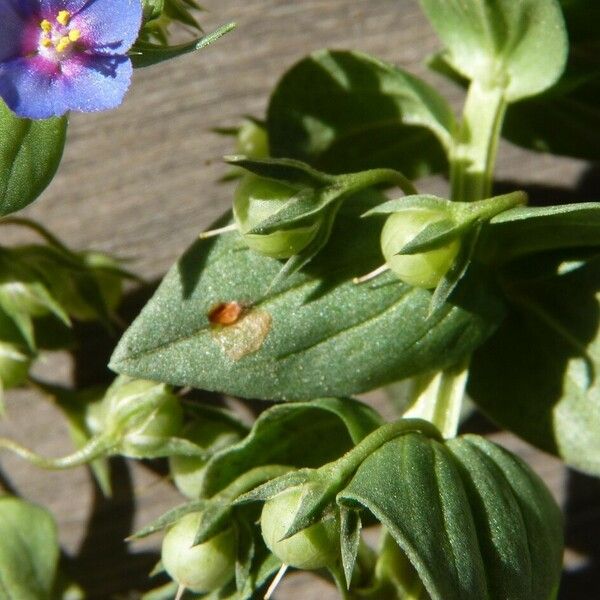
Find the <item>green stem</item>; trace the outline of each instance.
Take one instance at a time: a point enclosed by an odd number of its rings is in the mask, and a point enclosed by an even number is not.
[[[409,409],[403,417],[424,419],[434,424],[442,434],[444,438],[455,438],[458,429],[468,372],[468,360],[465,363],[454,369],[450,369],[426,375],[416,379],[412,395],[413,401]]]
[[[111,438],[103,436],[99,436],[89,440],[84,446],[71,454],[60,458],[48,458],[38,454],[27,448],[7,438],[0,438],[0,448],[9,450],[31,463],[41,468],[51,470],[62,470],[86,464],[109,453],[116,445],[115,441]]]
[[[478,81],[473,81],[470,86],[464,107],[463,118],[455,143],[451,152],[451,183],[453,200],[465,202],[480,200],[490,196],[499,138],[506,109],[506,104],[502,88],[484,88]]]
[[[332,487],[337,487],[355,472],[362,462],[384,444],[399,436],[411,433],[423,433],[429,437],[440,439],[440,433],[430,422],[419,419],[404,419],[383,425],[368,435],[356,446],[339,459],[320,468],[319,471],[328,472],[336,478],[327,478],[335,482]]]
[[[382,169],[373,169],[366,171],[341,175],[337,177],[340,185],[349,189],[347,193],[353,193],[357,191],[384,183],[396,185],[407,195],[412,195],[418,193],[411,181],[398,171],[391,169]]]
[[[522,191],[516,191],[510,193],[482,200],[471,202],[465,206],[461,206],[461,217],[464,219],[472,218],[484,222],[508,210],[527,204],[528,197],[526,193]]]

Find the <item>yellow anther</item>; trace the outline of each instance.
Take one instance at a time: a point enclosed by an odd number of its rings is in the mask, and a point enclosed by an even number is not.
[[[56,19],[58,23],[64,26],[67,26],[70,20],[71,16],[70,12],[65,10],[61,10],[58,14]]]
[[[81,36],[81,34],[80,30],[74,29],[73,29],[69,31],[68,36],[68,37],[71,42],[75,42],[79,40]]]
[[[70,45],[71,43],[70,39],[66,36],[64,36],[56,43],[55,48],[57,52],[62,52],[66,50]]]
[[[41,40],[41,44],[45,47],[48,48],[52,46],[53,45],[52,41],[48,38],[44,38]]]
[[[45,19],[40,22],[40,26],[43,31],[47,33],[49,33],[52,29],[52,24],[47,20]]]

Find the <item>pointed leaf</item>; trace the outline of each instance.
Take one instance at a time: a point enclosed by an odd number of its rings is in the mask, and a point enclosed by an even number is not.
[[[493,218],[485,229],[478,251],[489,260],[502,263],[529,254],[565,248],[600,247],[600,203],[595,202],[584,203],[543,207],[524,207],[512,209]]]
[[[16,117],[0,99],[0,139],[2,143],[0,147],[0,216],[10,214],[23,208],[35,200],[43,191],[53,178],[61,159],[65,141],[67,125],[67,117],[35,121]]]
[[[358,553],[359,546],[361,539],[361,527],[362,527],[360,515],[358,511],[342,506],[340,509],[340,534],[342,563],[347,587],[349,590],[351,582]]]
[[[236,23],[230,23],[219,28],[213,32],[190,42],[185,43],[173,46],[167,46],[139,40],[134,45],[130,51],[130,57],[135,68],[146,67],[190,53],[204,48],[235,28]]]
[[[128,539],[132,540],[144,538],[154,533],[165,529],[175,523],[185,515],[194,512],[203,511],[207,501],[201,500],[199,501],[189,502],[171,509],[156,519],[133,534]]]
[[[353,278],[371,271],[382,264],[380,246],[381,218],[362,219],[358,218],[381,196],[365,192],[358,199],[341,207],[328,244],[304,270],[286,279],[268,295],[264,293],[281,267],[281,263],[250,251],[237,234],[195,243],[168,274],[155,295],[119,343],[111,362],[113,370],[140,377],[253,398],[295,400],[327,396],[343,397],[371,389],[402,378],[456,364],[488,336],[502,316],[502,308],[484,285],[468,289],[428,320],[430,293],[401,283],[392,273],[384,274],[368,285],[354,285]],[[217,328],[208,321],[212,307],[225,301],[237,301],[249,307],[234,325]],[[366,341],[374,339],[379,343],[377,354]],[[331,357],[336,356],[335,369]]]
[[[321,187],[325,185],[329,185],[335,183],[335,177],[326,173],[319,171],[302,161],[288,158],[266,158],[262,159],[250,158],[243,156],[226,156],[225,160],[231,164],[245,169],[259,176],[285,182],[294,185],[313,187]]]

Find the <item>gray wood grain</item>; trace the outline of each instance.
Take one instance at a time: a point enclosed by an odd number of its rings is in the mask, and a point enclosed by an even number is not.
[[[230,205],[231,187],[217,182],[226,169],[219,158],[232,150],[229,140],[211,133],[213,127],[235,124],[243,114],[263,115],[272,85],[291,64],[310,51],[325,47],[360,49],[399,64],[439,86],[459,106],[461,94],[448,83],[427,72],[422,61],[437,48],[436,39],[413,0],[205,0],[207,11],[201,18],[207,30],[234,19],[239,29],[200,54],[136,72],[134,85],[121,109],[103,115],[72,115],[66,152],[59,174],[40,200],[25,213],[38,219],[75,248],[94,247],[132,258],[134,270],[150,278],[159,277],[202,229]],[[59,522],[62,545],[68,554],[84,553],[75,567],[77,577],[94,590],[93,598],[106,598],[144,583],[145,573],[155,559],[156,539],[128,547],[121,541],[130,532],[181,500],[164,478],[143,467],[116,460],[116,474],[121,490],[112,502],[100,502],[85,468],[59,473],[43,473],[10,456],[2,454],[0,462],[12,485],[24,496],[50,507]],[[502,433],[493,437],[525,457],[550,486],[560,503],[569,510],[569,567],[572,571],[562,598],[600,598],[597,570],[600,562],[600,548],[587,535],[600,524],[598,485],[585,477],[567,473],[557,461]],[[24,391],[9,394],[9,417],[0,428],[47,455],[59,455],[70,450],[64,425],[55,408]],[[589,166],[580,161],[536,155],[502,143],[498,167],[499,179],[545,186],[570,187],[578,182]],[[337,597],[332,589],[304,574],[286,578],[276,597],[328,600]],[[73,365],[65,355],[50,355],[38,368],[39,374],[57,382],[69,383]],[[433,177],[422,182],[423,189],[443,194],[446,183]],[[6,239],[17,240],[21,234],[10,231]],[[95,509],[93,527],[87,522]]]

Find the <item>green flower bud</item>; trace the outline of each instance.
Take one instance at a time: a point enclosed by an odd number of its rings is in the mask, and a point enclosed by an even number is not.
[[[265,158],[269,156],[269,146],[268,135],[266,129],[254,121],[249,119],[243,122],[238,131],[237,138],[237,153],[252,158]]]
[[[401,255],[397,254],[403,247],[420,233],[424,228],[432,223],[450,218],[447,214],[441,211],[414,209],[391,214],[386,221],[381,234],[381,246],[382,252],[390,269],[404,282],[412,286],[429,289],[436,286],[451,266],[460,250],[460,241],[455,239],[441,247],[428,251],[410,255]]]
[[[183,428],[181,436],[193,442],[202,448],[209,449],[214,452],[237,443],[241,438],[240,433],[225,421],[206,419],[190,422]],[[206,460],[199,457],[173,456],[169,458],[170,471],[176,486],[182,494],[191,499],[199,499],[205,473]]]
[[[100,426],[101,434],[118,438],[120,453],[129,456],[139,456],[157,449],[168,439],[178,436],[183,424],[183,412],[178,399],[163,384],[142,380],[129,380],[122,376],[110,388],[102,404],[93,415],[95,429]]]
[[[284,540],[282,538],[291,525],[299,507],[302,495],[302,487],[294,487],[279,494],[266,502],[262,510],[261,521],[262,536],[267,546],[275,556],[285,564],[301,569],[310,570],[333,566],[338,560],[340,552],[339,539],[339,520],[336,514],[326,515],[323,520],[303,530]]]
[[[321,223],[321,217],[317,216],[313,222],[303,226],[274,232],[269,234],[253,234],[247,233],[281,209],[282,205],[299,191],[299,189],[283,183],[253,175],[246,175],[240,182],[235,192],[233,208],[233,214],[238,228],[248,246],[253,250],[261,254],[274,258],[281,259],[288,258],[301,252],[315,237]]]
[[[235,571],[236,545],[234,531],[230,527],[204,543],[193,546],[194,539],[202,519],[202,513],[197,512],[185,515],[168,531],[164,538],[162,546],[162,563],[169,576],[180,585],[196,593],[207,593],[220,589],[233,578]]]

